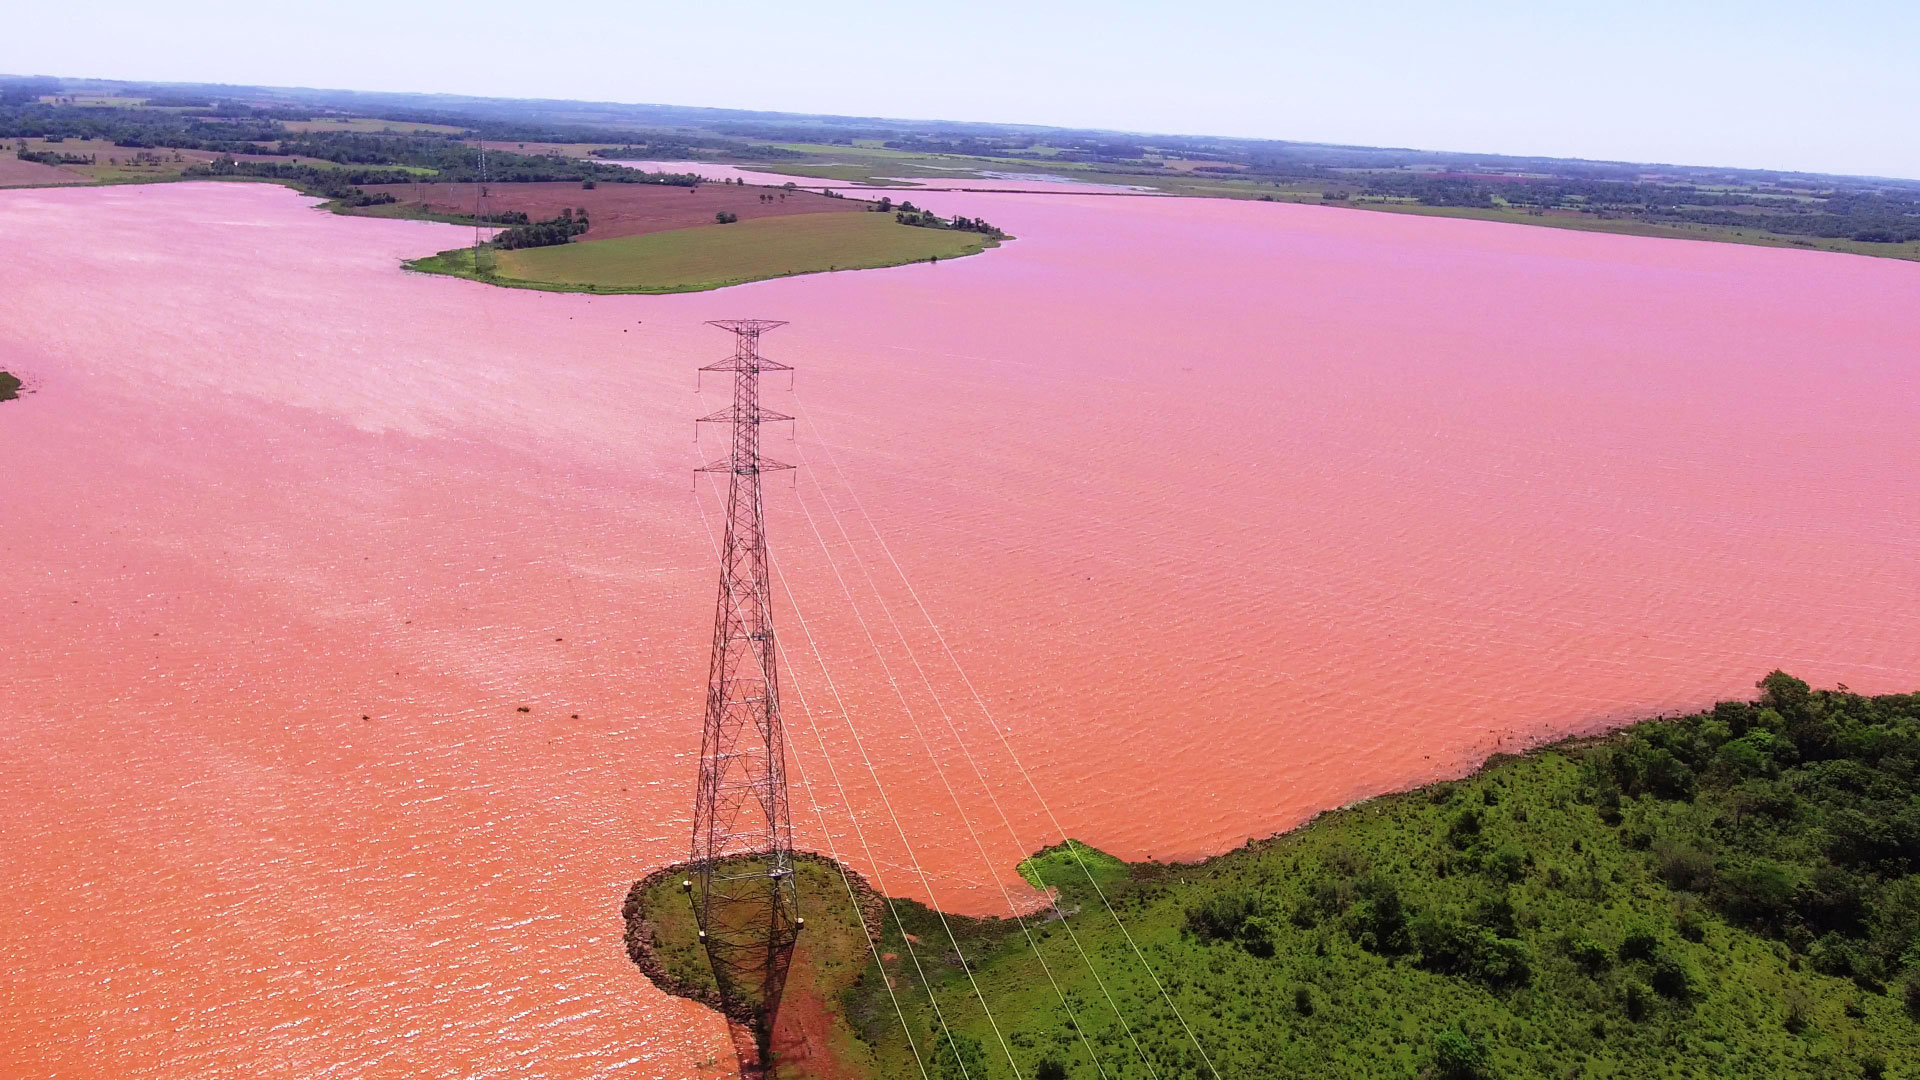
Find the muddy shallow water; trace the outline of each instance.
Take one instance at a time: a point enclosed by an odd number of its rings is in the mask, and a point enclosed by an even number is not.
[[[0,409],[0,786],[0,857],[14,875],[0,907],[0,1074],[109,1077],[701,1076],[725,1063],[725,1035],[699,1008],[660,996],[622,956],[618,903],[633,877],[684,856],[714,580],[712,492],[693,493],[693,416],[718,408],[717,383],[695,395],[693,369],[728,351],[704,318],[790,318],[765,344],[800,372],[769,404],[803,418],[768,449],[805,466],[767,490],[775,555],[940,903],[994,911],[1016,856],[1055,837],[1000,741],[1016,749],[1067,830],[1124,856],[1195,857],[1292,825],[1327,807],[1466,768],[1492,750],[1744,691],[1771,666],[1868,692],[1920,688],[1920,266],[1892,261],[1270,204],[1033,194],[928,193],[916,203],[990,218],[1021,239],[976,258],[667,297],[596,298],[503,290],[397,268],[464,238],[454,226],[332,217],[278,186],[181,184],[0,193],[0,363],[37,391]],[[781,594],[800,842],[837,850],[896,893],[921,891],[785,593]],[[870,514],[1003,729],[983,720],[873,537]],[[847,823],[849,803],[877,852],[870,865]]]

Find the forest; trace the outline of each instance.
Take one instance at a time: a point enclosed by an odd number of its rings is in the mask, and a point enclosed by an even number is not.
[[[860,935],[844,938],[858,954],[805,959],[806,970],[824,972],[808,991],[835,998],[855,1076],[916,1076],[916,1052],[934,1080],[1305,1078],[1501,1080],[1520,1078],[1915,1077],[1920,1063],[1920,694],[1867,697],[1842,687],[1821,691],[1779,670],[1759,681],[1756,698],[1493,759],[1471,776],[1362,802],[1200,863],[1123,862],[1073,840],[1035,853],[1019,872],[1055,900],[1027,921],[942,915],[906,899],[890,903],[873,962]],[[815,908],[829,936],[839,924],[824,904]],[[993,1021],[980,1009],[974,986],[988,988]],[[842,889],[826,869],[817,889]]]

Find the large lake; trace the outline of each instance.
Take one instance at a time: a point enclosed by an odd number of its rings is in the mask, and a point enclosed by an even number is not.
[[[720,383],[696,395],[694,369],[729,352],[711,317],[787,318],[765,349],[800,370],[768,403],[802,419],[769,433],[768,452],[805,466],[768,484],[769,531],[798,608],[780,593],[800,843],[836,849],[901,893],[922,891],[799,623],[817,645],[941,904],[991,912],[1019,854],[1056,837],[1007,753],[1016,749],[1065,829],[1127,857],[1190,858],[1228,848],[1358,798],[1466,769],[1493,751],[1747,691],[1771,667],[1869,692],[1920,688],[1920,264],[1276,204],[1038,193],[930,193],[915,201],[992,220],[1020,239],[976,258],[655,298],[550,295],[401,272],[399,260],[464,242],[454,226],[334,217],[269,184],[174,185],[0,192],[0,362],[33,392],[0,406],[0,926],[0,1074],[106,1077],[685,1077],[717,1075],[729,1060],[722,1030],[701,1008],[663,998],[623,959],[617,903],[628,881],[686,853],[715,581],[715,494],[695,487],[694,417],[721,406]],[[987,723],[895,573],[890,550],[994,714]]]

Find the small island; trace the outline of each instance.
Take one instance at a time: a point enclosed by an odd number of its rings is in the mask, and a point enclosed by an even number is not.
[[[659,231],[634,232],[573,242],[506,247],[495,244],[449,250],[404,264],[411,270],[456,276],[507,287],[606,294],[694,292],[795,275],[929,263],[974,255],[998,245],[1005,235],[953,228],[945,221],[935,227],[905,224],[889,213],[819,213],[765,217],[755,220],[718,216],[732,211],[719,211],[713,224]]]
[[[1088,1080],[1106,1077],[1494,1077],[1909,1076],[1920,1047],[1920,696],[1821,691],[1778,671],[1760,682],[1760,698],[1492,760],[1471,777],[1374,799],[1199,864],[1126,863],[1072,841],[1035,854],[1018,871],[1055,899],[1025,920],[944,916],[914,901],[879,898],[859,877],[820,857],[800,864],[806,921],[771,1044],[777,1077],[930,1077],[934,1080]],[[711,996],[678,875],[668,870],[635,884],[626,904],[629,951],[659,986],[699,1001]],[[970,988],[969,971],[992,1007],[997,1034]]]

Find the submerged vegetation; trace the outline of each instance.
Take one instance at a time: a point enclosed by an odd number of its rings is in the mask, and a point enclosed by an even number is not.
[[[902,901],[878,944],[914,1044],[910,1048],[872,959],[845,956],[833,1037],[864,1076],[917,1076],[916,1051],[934,1079],[1006,1080],[1174,1077],[1900,1077],[1920,1072],[1920,695],[1868,698],[1844,690],[1820,691],[1777,671],[1761,682],[1759,699],[1494,760],[1473,776],[1359,804],[1267,841],[1194,865],[1126,864],[1078,844],[1050,849],[1021,864],[1022,876],[1056,890],[1062,918],[1028,918],[1039,956],[1012,920],[947,918]],[[926,984],[911,966],[902,930],[914,937]],[[989,1025],[968,976],[994,1011]],[[814,901],[816,910],[836,905],[831,890]]]

